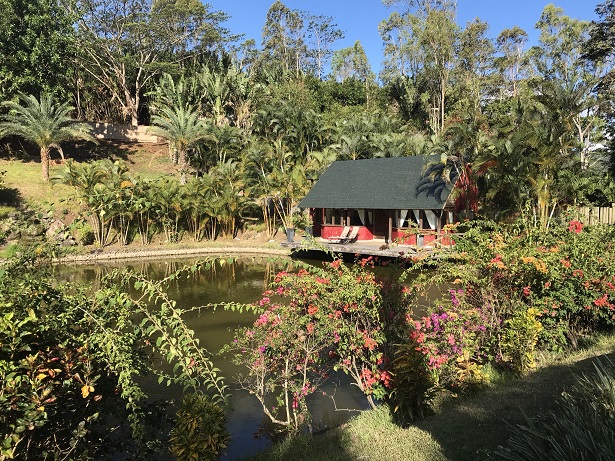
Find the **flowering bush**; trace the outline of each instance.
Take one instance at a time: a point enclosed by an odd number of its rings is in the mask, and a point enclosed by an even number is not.
[[[316,390],[331,371],[340,370],[352,377],[355,383],[365,394],[370,402],[385,397],[391,378],[385,367],[387,360],[384,354],[386,322],[385,308],[392,309],[392,303],[384,299],[401,292],[383,284],[360,264],[348,267],[336,259],[321,269],[307,266],[295,273],[281,272],[256,306],[260,316],[251,327],[237,331],[234,342],[226,349],[234,353],[234,362],[245,367],[248,373],[239,379],[241,384],[258,398],[266,414],[273,422],[295,430],[307,420],[308,414],[304,398]]]
[[[426,356],[426,365],[432,377],[433,384],[437,386],[454,388],[465,384],[475,384],[484,381],[481,371],[481,365],[485,359],[485,352],[491,332],[497,327],[488,309],[476,308],[466,303],[464,290],[449,290],[450,300],[449,305],[442,304],[438,305],[431,314],[418,320],[411,321],[411,330],[410,337],[417,345],[416,349]],[[463,369],[468,371],[470,362],[476,364],[472,373],[462,373]]]
[[[414,296],[414,312],[426,312],[420,316],[409,316],[409,341],[425,358],[423,365],[431,377],[433,384],[455,390],[484,380],[481,366],[489,362],[523,375],[535,366],[534,355],[536,348],[559,349],[570,346],[576,347],[579,336],[615,325],[615,254],[612,248],[614,230],[606,226],[585,226],[579,220],[569,220],[547,230],[527,226],[523,221],[507,227],[488,222],[473,223],[457,245],[457,253],[446,260],[417,260],[404,276],[412,281],[407,290]],[[457,287],[449,292],[450,299],[426,306],[419,304],[428,291],[451,285]]]
[[[516,309],[525,310],[530,306],[538,310],[537,318],[544,327],[540,332],[539,344],[550,349],[560,349],[568,345],[576,346],[579,336],[615,324],[615,254],[612,248],[613,230],[606,226],[585,226],[579,221],[573,220],[554,227],[548,231],[531,229],[517,229],[513,232],[498,228],[492,232],[485,233],[479,228],[470,231],[459,248],[465,250],[460,277],[484,288],[491,285],[501,300],[521,301],[522,306],[514,307],[515,303],[507,302],[513,308],[502,313],[503,319],[510,318]]]

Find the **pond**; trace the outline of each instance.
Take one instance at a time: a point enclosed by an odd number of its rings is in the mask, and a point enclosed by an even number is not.
[[[208,270],[203,267],[196,277],[182,278],[173,282],[169,289],[169,295],[184,309],[207,304],[225,302],[251,303],[259,299],[268,284],[279,270],[290,264],[290,260],[251,257],[214,265]],[[221,355],[213,359],[232,391],[231,403],[232,409],[228,416],[228,428],[232,439],[223,460],[233,460],[264,448],[272,442],[265,436],[255,437],[267,421],[256,398],[234,385],[232,379],[240,370]],[[329,395],[335,395],[335,406],[331,398],[316,392],[307,402],[314,421],[314,430],[321,431],[344,422],[357,413],[349,411],[336,411],[335,408],[357,410],[369,407],[362,393],[342,375],[331,380],[322,390]],[[54,266],[53,275],[57,280],[92,284],[96,286],[104,275],[116,268],[126,268],[145,274],[152,280],[159,280],[187,265],[193,264],[197,259],[133,262],[120,262],[91,265]],[[233,339],[233,330],[239,327],[251,325],[256,318],[253,314],[228,311],[221,309],[212,310],[191,311],[185,320],[196,333],[203,347],[213,353],[219,352],[222,347]],[[153,398],[169,398],[169,389],[153,382],[147,385],[147,393]]]

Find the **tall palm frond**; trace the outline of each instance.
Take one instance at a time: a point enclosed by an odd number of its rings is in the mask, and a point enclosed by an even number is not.
[[[4,115],[0,116],[0,137],[12,135],[18,136],[34,143],[39,147],[42,167],[42,174],[44,182],[49,180],[49,171],[50,149],[55,147],[64,159],[61,143],[66,141],[79,139],[89,141],[95,141],[92,132],[92,128],[87,124],[74,121],[69,115],[73,108],[66,103],[56,104],[51,94],[41,94],[40,100],[32,95],[19,94],[19,101],[5,101],[0,106],[9,111]]]
[[[207,137],[205,121],[200,119],[198,114],[191,106],[183,107],[171,107],[165,106],[160,108],[160,113],[152,117],[152,125],[147,131],[167,140],[170,146],[177,151],[179,159],[179,166],[181,183],[185,185],[189,163],[188,152],[199,141]]]

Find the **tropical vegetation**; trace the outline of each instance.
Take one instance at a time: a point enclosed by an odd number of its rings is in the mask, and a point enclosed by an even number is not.
[[[266,418],[281,432],[297,436],[313,429],[308,400],[335,373],[345,373],[375,411],[357,420],[375,418],[395,431],[409,425],[426,424],[441,407],[507,380],[528,379],[535,373],[541,355],[579,350],[598,333],[612,334],[615,321],[615,256],[611,226],[590,225],[576,212],[577,206],[615,204],[612,106],[615,1],[607,0],[595,7],[599,19],[591,23],[567,16],[561,8],[547,4],[536,23],[538,43],[527,50],[528,33],[516,26],[489,38],[487,24],[478,18],[462,26],[455,23],[456,1],[382,1],[394,11],[378,26],[384,49],[383,69],[375,75],[360,42],[340,50],[337,43],[344,34],[331,17],[291,9],[278,0],[268,10],[260,47],[223,28],[227,16],[198,1],[140,0],[0,0],[0,128],[8,156],[23,139],[38,146],[44,181],[73,191],[71,209],[25,203],[13,183],[0,189],[12,211],[2,210],[1,240],[10,237],[15,219],[39,226],[48,217],[71,216],[70,229],[82,245],[151,244],[155,236],[169,243],[235,238],[249,221],[259,223],[267,239],[303,220],[296,206],[314,181],[334,160],[437,154],[424,170],[426,180],[458,178],[457,212],[462,218],[454,254],[399,259],[400,279],[378,276],[373,257],[348,266],[334,255],[330,263],[279,273],[255,304],[224,306],[256,313],[254,324],[237,332],[225,351],[242,371],[236,382],[256,397]],[[44,271],[45,257],[59,248],[36,245],[22,248],[0,266],[0,459],[94,459],[117,456],[143,458],[164,451],[180,459],[216,459],[226,448],[227,378],[220,377],[212,355],[200,346],[184,320],[185,310],[168,295],[169,282],[197,272],[197,266],[155,282],[133,273],[113,273],[98,288],[56,284]],[[588,446],[587,458],[612,456],[613,377],[605,364],[597,364],[595,375],[581,375],[547,420],[535,421],[532,414],[501,447],[488,446],[489,455],[506,459],[571,459]],[[95,140],[85,121],[148,126],[148,131],[166,142],[171,170],[147,175],[130,169],[129,159],[65,160],[62,144],[83,149]],[[183,398],[173,423],[164,408],[152,408],[141,383],[145,374],[182,387]],[[423,455],[446,459],[437,440],[424,439]],[[50,166],[50,149],[61,152],[61,166]],[[591,422],[569,426],[580,414],[592,414]],[[147,414],[154,414],[162,427],[149,426]],[[343,436],[360,441],[367,432]]]

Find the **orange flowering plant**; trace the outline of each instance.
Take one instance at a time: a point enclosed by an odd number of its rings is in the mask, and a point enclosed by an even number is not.
[[[476,221],[468,224],[468,230],[458,241],[455,254],[437,259],[415,261],[403,276],[409,281],[408,290],[413,300],[412,307],[417,314],[408,315],[408,333],[406,341],[414,349],[402,348],[405,354],[421,354],[417,359],[403,361],[396,354],[395,362],[410,363],[417,368],[414,376],[429,376],[431,389],[425,387],[425,382],[411,383],[420,387],[423,397],[436,388],[445,388],[455,392],[487,380],[482,368],[486,363],[522,374],[534,368],[534,356],[536,348],[555,349],[575,347],[581,336],[615,326],[615,254],[612,243],[615,231],[610,226],[586,226],[578,220],[563,220],[548,230],[538,228],[521,221],[509,227],[486,221]],[[442,292],[443,286],[451,289],[444,299],[431,301],[428,293]],[[413,375],[404,370],[403,376]]]

